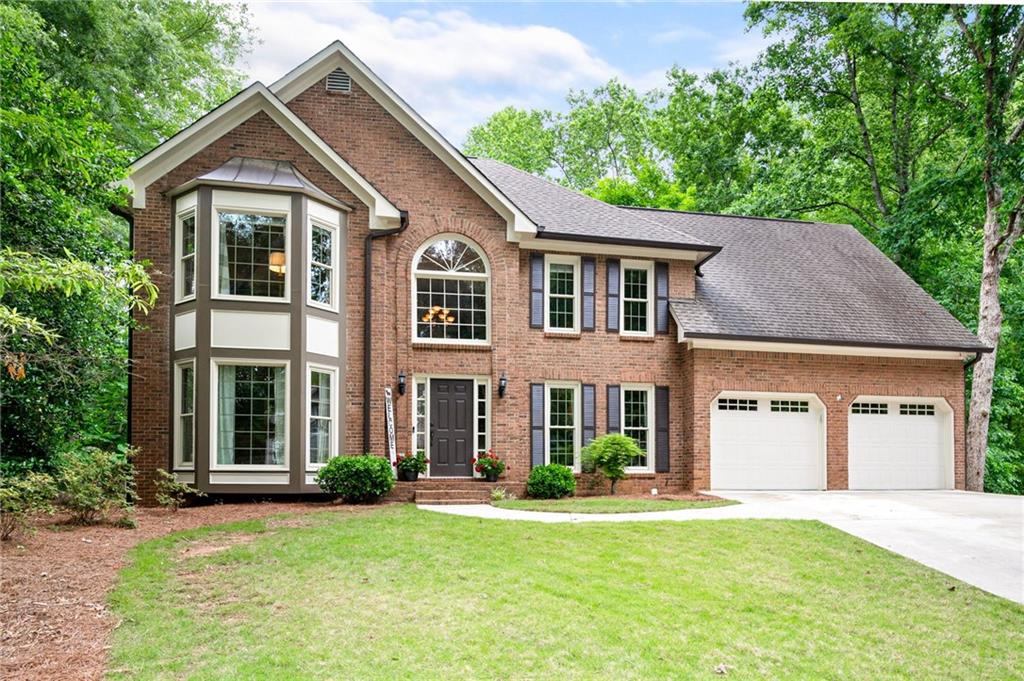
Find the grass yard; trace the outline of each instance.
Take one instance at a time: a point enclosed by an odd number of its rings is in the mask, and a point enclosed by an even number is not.
[[[123,623],[114,633],[110,673],[113,678],[274,679],[617,678],[715,678],[720,664],[730,678],[1020,678],[1024,667],[1024,609],[821,524],[807,521],[733,520],[650,523],[543,524],[456,517],[419,510],[410,505],[391,505],[356,513],[334,512],[186,531],[137,546],[110,599]]]
[[[597,497],[568,497],[563,499],[551,500],[524,499],[506,500],[492,503],[497,507],[516,510],[590,514],[595,513],[625,513],[708,508],[737,504],[736,500],[710,499],[705,500],[689,499],[623,498]]]

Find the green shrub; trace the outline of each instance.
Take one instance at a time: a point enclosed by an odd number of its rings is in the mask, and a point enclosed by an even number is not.
[[[201,498],[206,496],[206,494],[184,483],[178,481],[175,475],[163,469],[157,469],[155,477],[156,492],[155,497],[158,504],[165,508],[175,512],[182,506],[189,497]]]
[[[133,451],[112,452],[94,448],[86,448],[80,451],[62,455],[59,466],[60,470],[58,503],[70,513],[73,521],[80,524],[89,524],[106,519],[112,511],[129,512],[136,499],[133,468],[129,458]]]
[[[339,496],[346,501],[355,503],[375,501],[389,492],[394,487],[394,477],[389,459],[368,454],[333,457],[318,473],[316,479],[317,483],[326,493]]]
[[[52,513],[56,490],[53,478],[45,473],[28,472],[24,475],[16,476],[5,475],[0,478],[0,540],[10,540],[16,533],[32,531],[31,516],[38,513]]]
[[[611,433],[594,439],[583,449],[583,467],[588,470],[597,470],[603,473],[605,477],[611,481],[611,488],[610,493],[614,495],[617,482],[626,477],[625,469],[634,458],[644,454],[633,438],[621,434]]]
[[[563,465],[551,464],[532,468],[527,483],[527,493],[529,497],[544,499],[555,499],[575,494],[576,482],[572,469]]]

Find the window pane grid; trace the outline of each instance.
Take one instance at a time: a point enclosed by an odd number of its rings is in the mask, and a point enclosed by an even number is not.
[[[573,467],[575,462],[575,390],[571,388],[551,388],[549,392],[549,417],[548,440],[549,463]]]
[[[645,389],[640,390],[628,389],[623,391],[623,434],[634,439],[640,449],[644,452],[641,456],[633,457],[629,465],[633,467],[646,468],[648,464],[649,414],[649,391]]]
[[[935,406],[931,404],[900,404],[899,411],[900,415],[912,416],[916,415],[927,416],[935,416]]]
[[[575,265],[564,263],[553,263],[549,265],[548,290],[549,327],[557,329],[575,329]]]
[[[782,412],[805,413],[809,412],[809,402],[805,401],[787,400],[771,400],[769,409],[773,412]]]
[[[487,340],[487,307],[486,282],[475,280],[446,279],[421,276],[417,278],[417,337],[428,339],[467,340]]]
[[[416,384],[416,404],[414,442],[414,446],[417,452],[425,454],[427,394],[425,381],[418,381]]]
[[[187,296],[195,295],[195,265],[196,235],[195,214],[193,213],[181,219],[181,237],[182,241],[181,252],[181,296]]]
[[[885,403],[853,403],[851,410],[853,414],[876,414],[883,415],[888,413],[888,405]]]
[[[285,294],[285,260],[286,248],[285,227],[286,221],[284,217],[258,214],[244,214],[221,212],[219,216],[220,227],[219,278],[219,291],[223,294],[283,298]]]
[[[310,297],[312,301],[328,305],[332,305],[333,247],[333,234],[331,230],[314,225],[311,234],[310,285]]]
[[[192,464],[194,460],[194,368],[190,366],[180,366],[179,371],[180,390],[179,409],[179,442],[180,463],[185,465]]]
[[[623,275],[623,329],[628,332],[645,333],[648,328],[648,271],[644,269],[624,268]]]
[[[757,411],[757,400],[749,399],[726,398],[722,398],[717,401],[718,409],[725,411]]]
[[[476,408],[476,412],[477,426],[476,431],[477,441],[476,450],[478,455],[485,453],[488,449],[487,442],[487,403],[488,393],[486,384],[482,383],[477,385]]]
[[[218,373],[218,463],[226,465],[279,465],[284,463],[285,416],[284,412],[285,368],[272,366],[240,366],[220,365]]]
[[[327,462],[331,456],[333,424],[332,411],[332,380],[333,376],[330,372],[314,371],[310,371],[310,390],[309,457],[310,463],[319,464]]]

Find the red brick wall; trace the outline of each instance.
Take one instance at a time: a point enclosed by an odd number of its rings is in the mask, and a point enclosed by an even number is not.
[[[692,428],[693,488],[706,490],[710,485],[710,411],[712,401],[724,390],[814,393],[826,407],[827,455],[827,489],[847,489],[848,412],[851,402],[860,395],[943,397],[953,410],[954,436],[954,476],[956,489],[964,488],[964,384],[962,363],[957,360],[948,361],[707,350],[694,350],[686,352],[693,374]]]

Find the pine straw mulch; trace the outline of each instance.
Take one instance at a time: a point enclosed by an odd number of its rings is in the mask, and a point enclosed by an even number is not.
[[[61,517],[45,518],[36,534],[0,543],[0,677],[7,681],[34,679],[102,679],[107,668],[110,634],[119,621],[107,608],[106,599],[119,570],[126,565],[126,553],[138,543],[176,531],[257,518],[280,513],[303,513],[328,510],[360,510],[368,507],[332,505],[328,503],[295,502],[251,503],[201,505],[172,513],[162,509],[138,509],[135,514],[137,529],[124,529],[109,525],[71,526]]]

